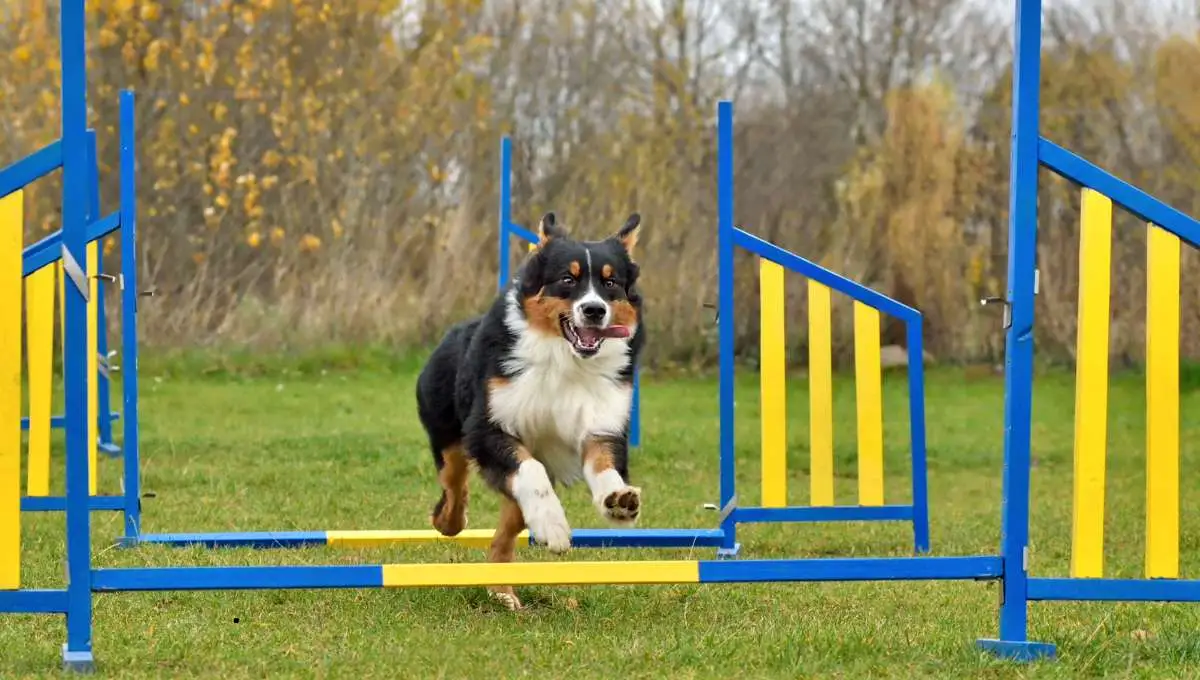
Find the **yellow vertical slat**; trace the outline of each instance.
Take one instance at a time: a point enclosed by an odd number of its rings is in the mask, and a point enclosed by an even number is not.
[[[88,446],[89,494],[96,495],[98,486],[98,442],[96,437],[98,414],[98,305],[100,301],[98,297],[98,280],[94,277],[98,270],[98,242],[90,242],[86,249],[86,268],[89,284],[89,297],[87,305],[87,421]]]
[[[878,506],[883,504],[884,494],[882,418],[882,381],[880,335],[880,315],[876,309],[856,301],[854,305],[855,359],[857,414],[859,504],[865,506]]]
[[[762,469],[761,474],[762,506],[779,508],[786,506],[787,488],[785,311],[785,272],[782,266],[765,259],[760,259],[760,364]]]
[[[0,590],[14,590],[20,588],[21,519],[20,514],[21,391],[22,259],[23,217],[23,191],[17,191],[0,199]]]
[[[1081,230],[1080,237],[1074,456],[1074,488],[1071,577],[1101,577],[1103,571],[1106,436],[1107,432],[1108,354],[1109,349],[1112,203],[1106,196],[1085,188],[1082,194]]]
[[[28,359],[29,419],[27,472],[27,496],[47,496],[49,492],[53,361],[54,351],[55,267],[47,266],[26,277],[26,330]]]
[[[831,301],[830,288],[809,279],[808,288],[810,419],[810,505],[815,506],[832,506],[834,501],[833,424]]]
[[[1179,578],[1180,505],[1179,501],[1180,411],[1179,375],[1180,341],[1180,240],[1168,231],[1149,224],[1147,250],[1147,320],[1146,325],[1147,389],[1147,531],[1145,573],[1147,578]]]

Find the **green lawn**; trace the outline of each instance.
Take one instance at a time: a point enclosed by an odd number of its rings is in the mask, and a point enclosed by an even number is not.
[[[795,584],[585,587],[530,587],[519,590],[528,609],[513,614],[490,602],[481,588],[445,589],[117,594],[96,597],[94,644],[103,677],[284,677],[413,678],[583,677],[710,678],[737,677],[1194,677],[1200,674],[1200,609],[1186,605],[1040,604],[1031,609],[1031,635],[1058,644],[1060,661],[1023,667],[996,662],[974,650],[974,639],[996,635],[998,593],[996,583]],[[143,371],[143,451],[146,531],[425,528],[437,485],[412,398],[415,370],[393,363],[377,369],[286,370],[284,362],[249,374],[204,371],[204,364],[147,364]],[[928,389],[930,496],[935,555],[994,554],[999,541],[1003,419],[1001,378],[942,368],[930,374]],[[717,519],[701,505],[717,500],[717,405],[714,379],[648,380],[644,391],[645,446],[632,459],[634,482],[644,488],[643,526],[711,527]],[[1039,376],[1035,402],[1032,573],[1063,576],[1069,563],[1074,375],[1052,372]],[[1144,538],[1144,400],[1140,377],[1115,376],[1110,399],[1106,571],[1113,576],[1140,576]],[[94,515],[94,563],[101,566],[367,563],[481,560],[483,551],[447,546],[361,550],[223,551],[113,548],[120,518],[110,513]],[[907,555],[912,533],[904,523],[743,526],[740,536],[747,557]],[[0,678],[56,676],[64,629],[58,617],[0,617]],[[907,388],[901,375],[888,375],[885,386],[887,502],[908,499]],[[25,519],[25,582],[34,587],[61,587],[63,572],[62,518],[44,515]],[[1200,426],[1194,419],[1184,425],[1182,552],[1184,576],[1200,577],[1197,466]],[[758,382],[745,370],[738,394],[739,495],[744,504],[757,504]],[[839,376],[836,390],[838,501],[855,502],[853,376]],[[801,505],[807,497],[807,402],[803,378],[790,381],[791,501]],[[614,559],[709,558],[712,550],[578,550],[559,558],[528,549],[518,559]],[[580,486],[563,492],[569,516],[577,527],[603,526]],[[473,483],[472,527],[489,527],[497,504],[481,484]],[[116,490],[120,464],[102,460],[102,488]],[[1200,393],[1187,393],[1183,416],[1200,409]]]

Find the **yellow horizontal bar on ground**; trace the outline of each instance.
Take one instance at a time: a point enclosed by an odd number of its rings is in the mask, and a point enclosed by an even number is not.
[[[763,507],[781,508],[787,505],[787,443],[786,366],[785,272],[782,266],[765,259],[760,259],[760,401],[761,423],[761,488]]]
[[[1106,196],[1085,188],[1082,193],[1081,230],[1080,234],[1074,449],[1074,492],[1070,575],[1075,578],[1101,577],[1103,573],[1107,417],[1110,311],[1112,220],[1112,203]]]
[[[1146,442],[1147,514],[1145,572],[1146,578],[1179,578],[1180,495],[1180,400],[1179,377],[1180,351],[1180,239],[1166,230],[1150,224],[1147,236],[1147,264],[1146,375],[1147,411]]]
[[[383,566],[383,587],[438,586],[541,585],[577,585],[590,584],[601,585],[699,583],[699,562],[692,560],[670,561],[506,563],[403,564]]]
[[[454,537],[447,537],[435,530],[365,530],[327,531],[326,538],[328,546],[347,547],[367,547],[404,544],[450,543],[475,547],[486,547],[490,545],[495,530],[486,529],[465,530]],[[529,546],[529,532],[521,532],[517,538],[517,546]]]

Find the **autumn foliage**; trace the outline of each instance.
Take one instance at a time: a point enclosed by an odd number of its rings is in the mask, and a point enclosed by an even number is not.
[[[995,359],[1003,349],[999,316],[977,305],[981,296],[1002,294],[1005,282],[1010,74],[1006,27],[966,13],[966,0],[725,3],[440,0],[92,0],[88,2],[90,113],[99,138],[103,202],[116,205],[117,91],[131,87],[138,95],[141,274],[165,295],[141,317],[148,344],[234,344],[272,347],[344,342],[428,343],[452,322],[481,309],[495,290],[498,138],[509,133],[515,140],[514,219],[527,225],[551,208],[579,235],[597,239],[613,231],[632,209],[645,216],[642,256],[653,332],[652,361],[707,362],[715,356],[715,102],[728,96],[737,102],[737,220],[752,231],[920,308],[927,316],[928,347],[942,359]],[[1200,214],[1200,44],[1195,35],[1128,35],[1061,17],[1049,22],[1043,77],[1043,133],[1190,212]],[[47,0],[0,0],[0,125],[5,163],[59,136],[57,3]],[[1046,177],[1041,205],[1039,348],[1048,356],[1070,358],[1073,346],[1078,197],[1072,187]],[[1123,214],[1114,251],[1113,354],[1138,361],[1144,347],[1144,228]],[[738,352],[753,359],[757,334],[755,266],[738,258]],[[58,228],[59,183],[50,177],[29,192],[30,240]],[[1184,355],[1200,355],[1200,288],[1190,284],[1197,256],[1185,254]],[[789,341],[803,358],[805,287],[789,282]],[[871,24],[899,29],[909,40],[848,42],[846,34]],[[851,348],[849,307],[839,302],[835,343],[843,357]],[[119,253],[106,243],[105,261],[114,266]],[[820,19],[833,33],[806,29]]]

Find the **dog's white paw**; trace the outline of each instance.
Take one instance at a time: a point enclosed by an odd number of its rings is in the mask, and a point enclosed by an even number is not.
[[[633,486],[626,486],[608,494],[597,502],[598,508],[603,516],[611,522],[620,525],[632,525],[636,522],[640,514],[641,499],[640,501],[641,489]]]
[[[557,512],[551,511],[541,513],[537,519],[526,517],[530,531],[537,542],[543,545],[552,553],[560,554],[568,551],[571,545],[571,530],[564,514],[560,507]]]

